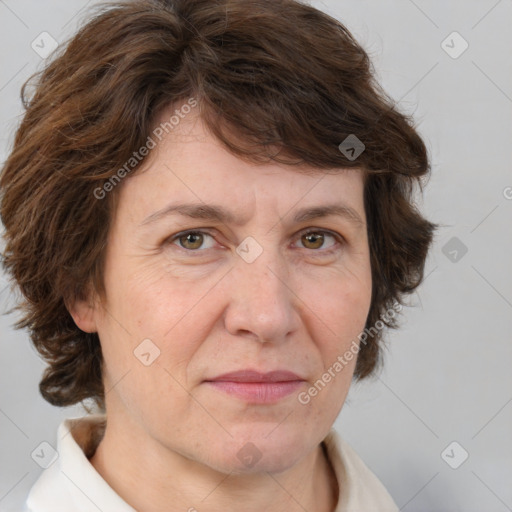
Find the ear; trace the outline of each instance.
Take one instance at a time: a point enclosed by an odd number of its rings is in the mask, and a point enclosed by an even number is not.
[[[96,315],[98,306],[96,301],[89,297],[83,298],[76,298],[70,302],[65,300],[66,307],[78,328],[85,332],[92,333],[97,332]]]

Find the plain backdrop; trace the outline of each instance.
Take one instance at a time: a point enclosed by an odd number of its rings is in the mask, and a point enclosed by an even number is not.
[[[442,224],[426,267],[426,279],[403,314],[401,330],[388,334],[384,369],[374,380],[354,385],[335,427],[384,483],[402,511],[434,511],[499,512],[512,510],[512,276],[511,265],[512,243],[512,61],[511,0],[438,1],[434,0],[327,0],[312,4],[341,20],[371,55],[381,84],[406,113],[413,114],[432,158],[432,175],[419,206],[432,221]],[[80,407],[58,410],[39,397],[38,384],[44,365],[30,345],[27,333],[13,330],[14,316],[0,316],[1,367],[0,372],[0,510],[21,510],[26,493],[42,471],[30,455],[41,442],[56,443],[56,427],[64,417],[83,414]],[[22,111],[19,95],[21,84],[44,63],[31,45],[45,31],[60,43],[72,34],[94,2],[83,0],[0,0],[0,161],[6,158]],[[6,288],[5,276],[0,276],[0,307],[3,312],[15,301]]]

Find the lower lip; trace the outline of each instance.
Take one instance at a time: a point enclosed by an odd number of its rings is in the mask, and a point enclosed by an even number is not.
[[[245,382],[223,381],[208,381],[207,383],[220,390],[226,393],[251,403],[262,404],[274,403],[287,396],[297,391],[302,385],[304,381],[296,381],[270,382]]]

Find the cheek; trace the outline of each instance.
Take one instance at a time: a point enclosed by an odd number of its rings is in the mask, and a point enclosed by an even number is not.
[[[182,320],[192,312],[207,289],[213,285],[207,276],[196,283],[176,276],[174,272],[166,268],[168,264],[161,258],[155,258],[152,262],[148,263],[144,261],[125,269],[120,268],[116,269],[117,276],[111,284],[112,294],[111,306],[121,317],[124,322],[140,336],[151,337],[164,341],[167,335],[180,324]]]
[[[312,321],[328,334],[322,340],[330,340],[326,344],[329,350],[343,350],[345,345],[355,339],[364,327],[371,303],[371,273],[368,265],[358,265],[357,272],[345,269],[331,269],[316,278],[309,276],[301,287],[300,295],[313,314]]]
[[[107,321],[100,335],[105,365],[106,389],[114,389],[118,399],[141,423],[145,421],[157,425],[165,417],[167,421],[175,421],[177,417],[187,417],[194,405],[187,391],[194,384],[188,373],[190,363],[213,327],[211,323],[215,318],[214,313],[205,308],[206,300],[201,307],[196,307],[201,296],[181,290],[179,286],[172,287],[163,279],[156,283],[147,283],[140,287],[134,285],[119,292],[116,302],[111,304],[112,314],[106,314]]]
[[[344,402],[351,384],[356,363],[359,343],[358,336],[364,328],[371,301],[371,279],[342,276],[333,274],[330,279],[324,279],[313,285],[314,281],[309,282],[309,290],[307,306],[311,309],[308,315],[309,327],[320,361],[315,378],[298,398],[305,415],[308,419],[316,424],[329,425],[335,421]]]
[[[143,382],[155,388],[165,388],[173,375],[182,385],[189,386],[188,366],[211,332],[218,318],[220,304],[216,297],[214,288],[216,280],[209,276],[197,282],[187,281],[167,272],[162,272],[161,266],[152,266],[148,266],[132,275],[127,272],[121,286],[116,288],[109,306],[108,325],[104,330],[106,344],[104,354],[107,365],[116,370],[116,375],[121,375],[128,370],[139,375]],[[137,356],[148,352],[154,361],[148,368],[161,370],[148,372]]]

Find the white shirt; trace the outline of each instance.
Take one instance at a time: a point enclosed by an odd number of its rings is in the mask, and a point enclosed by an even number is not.
[[[91,415],[86,417],[68,419],[61,423],[58,430],[57,459],[42,474],[31,489],[26,503],[29,512],[136,512],[108,484],[100,475],[89,461],[86,454],[91,456],[100,439],[105,416]],[[337,479],[340,492],[337,505],[334,512],[398,512],[398,508],[382,484],[347,443],[341,439],[335,431],[331,430],[323,442],[329,459]]]

